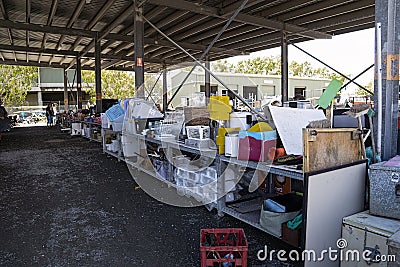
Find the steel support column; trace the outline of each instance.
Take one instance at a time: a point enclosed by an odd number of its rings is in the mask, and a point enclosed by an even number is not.
[[[211,91],[210,78],[211,76],[209,72],[205,71],[205,93],[207,104],[211,95]],[[210,61],[206,57],[205,65],[207,69],[210,69]]]
[[[398,110],[399,88],[399,59],[400,39],[397,37],[400,36],[400,0],[391,0],[385,1],[375,0],[375,22],[381,24],[381,39],[380,46],[376,42],[375,49],[376,56],[381,55],[381,59],[382,65],[375,68],[375,87],[377,92],[378,79],[377,81],[379,68],[382,70],[382,77],[381,81],[382,93],[382,99],[379,99],[378,94],[374,94],[374,106],[377,111],[378,104],[382,107],[381,143],[376,145],[381,147],[381,158],[386,161],[398,153]],[[381,51],[378,51],[377,47],[381,47]],[[376,122],[376,127],[379,128]]]
[[[67,76],[67,72],[64,68],[64,80],[63,78],[64,84],[64,111],[68,111],[69,109],[68,104],[69,106],[68,99],[69,101],[68,96],[68,91]]]
[[[286,32],[282,32],[281,47],[281,88],[282,102],[288,101],[288,47],[287,36]]]
[[[164,66],[163,73],[163,105],[163,112],[165,113],[168,109],[168,102],[167,85],[167,70]]]
[[[96,112],[100,113],[101,111],[102,113],[102,95],[101,76],[101,44],[100,42],[96,37],[95,42],[95,83],[96,89],[95,87],[96,95]]]
[[[145,97],[144,82],[144,31],[143,12],[143,8],[138,1],[134,1],[134,43],[135,73],[135,79],[136,97],[143,98]]]
[[[76,62],[77,88],[77,110],[82,109],[82,75],[81,70],[82,72],[81,63],[81,58],[79,57],[77,57]]]

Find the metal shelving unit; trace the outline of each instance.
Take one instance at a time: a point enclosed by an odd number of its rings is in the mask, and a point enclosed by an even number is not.
[[[227,163],[251,169],[263,171],[272,174],[282,175],[296,180],[303,181],[303,174],[302,170],[298,170],[284,166],[278,166],[269,164],[265,162],[259,162],[238,160],[237,158],[231,158],[215,153],[218,151],[211,149],[199,149],[185,145],[184,143],[173,141],[163,141],[156,139],[146,137],[142,135],[130,134],[130,136],[136,137],[138,141],[149,142],[163,147],[165,153],[173,153],[178,150],[197,155],[207,156],[216,158],[215,159],[214,163],[217,167],[218,174],[221,175],[222,165]],[[220,216],[229,215],[254,227],[262,231],[275,236],[277,236],[262,227],[259,222],[261,205],[254,206],[254,211],[245,213],[238,212],[228,204],[226,206],[225,197],[218,199],[217,204],[213,206],[216,207]],[[127,161],[128,164],[149,175],[163,182],[172,187],[177,188],[177,185],[169,181],[160,178],[154,171],[150,171],[131,161]],[[254,202],[244,200],[242,205],[255,205]],[[218,182],[218,190],[222,190],[221,182]]]
[[[300,189],[295,189],[303,192],[308,202],[303,202],[303,218],[309,218],[308,212],[324,201],[325,195],[321,195],[320,198],[313,199],[312,201],[308,200],[309,193],[310,175],[318,175],[302,172],[304,171],[283,165],[272,165],[265,162],[244,161],[217,154],[217,151],[212,149],[200,149],[188,146],[180,142],[154,139],[138,134],[127,134],[126,136],[132,137],[133,146],[138,149],[134,154],[137,154],[134,158],[140,157],[139,153],[144,149],[148,150],[146,144],[152,143],[155,147],[162,147],[167,158],[171,159],[176,155],[183,152],[191,154],[195,157],[202,156],[213,158],[213,165],[216,167],[217,177],[216,189],[219,196],[224,195],[215,202],[204,205],[209,210],[216,208],[220,216],[227,215],[231,216],[264,232],[275,237],[280,238],[276,233],[273,233],[261,226],[260,221],[262,202],[272,190],[272,174],[281,175],[294,180]],[[230,202],[226,202],[226,195],[224,194],[225,178],[222,174],[228,165],[235,166],[232,168],[240,173],[244,168],[248,171],[261,171],[266,173],[270,186],[266,189],[267,193],[258,189],[254,193],[244,194]],[[177,191],[182,190],[183,186],[175,184],[174,169],[171,163],[168,164],[166,177],[172,177],[171,181],[164,178],[153,168],[147,168],[140,162],[129,157],[124,159],[128,165],[139,171],[152,177]],[[362,171],[363,163],[355,163],[354,167],[359,169],[355,172],[351,172],[344,174],[341,170],[347,168],[346,166],[339,166],[321,171],[323,179],[329,181],[345,177],[344,181],[349,181],[348,176],[357,175],[357,183],[361,183],[364,175]],[[318,242],[319,236],[310,232],[302,234],[301,247],[308,245],[304,241],[311,242]],[[356,209],[352,207],[341,206],[341,211],[336,211],[332,224],[340,226],[341,212],[349,212]],[[335,195],[343,192],[343,187],[337,188],[333,188],[327,183],[320,187]],[[240,177],[242,187],[246,188],[250,177]],[[186,197],[197,202],[199,201],[199,196],[184,193]],[[346,188],[349,197],[351,191],[357,189],[359,185]],[[307,223],[309,224],[316,223],[316,219],[310,219]],[[334,205],[334,202],[328,200],[327,205]],[[351,201],[357,200],[357,196],[351,197]],[[316,182],[322,179],[317,178],[312,180]],[[333,234],[337,234],[334,230],[330,230]],[[315,198],[315,194],[311,194]]]
[[[105,153],[114,157],[118,159],[118,161],[125,161],[125,157],[123,155],[123,151],[122,147],[121,138],[122,132],[120,131],[114,131],[111,129],[106,128],[102,128],[102,137],[103,153]],[[112,132],[112,133],[116,134],[116,139],[119,144],[119,148],[117,152],[114,152],[107,149],[106,144],[106,136],[108,132]]]
[[[89,122],[85,121],[81,121],[81,124],[89,126],[89,131],[91,132],[93,127],[94,128],[98,128],[100,135],[102,131],[101,130],[102,126],[101,123]],[[82,136],[90,140],[91,141],[93,141],[101,143],[102,141],[101,139],[97,139],[93,138],[89,135],[89,136],[86,135],[86,131],[84,136],[83,134]],[[83,130],[83,127],[82,128]]]

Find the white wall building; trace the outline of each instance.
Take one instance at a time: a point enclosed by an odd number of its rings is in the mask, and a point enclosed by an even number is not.
[[[215,73],[228,87],[246,98],[255,97],[257,101],[268,97],[281,96],[281,75],[263,75],[249,74],[227,73]],[[297,77],[289,77],[288,86],[288,96],[291,98],[298,94],[302,95],[306,98],[310,98],[319,97],[328,85],[330,81],[329,79],[321,78]],[[203,71],[193,71],[172,102],[172,105],[175,107],[181,103],[181,97],[186,96],[190,97],[195,92],[204,91],[204,84],[205,76]],[[169,91],[169,99],[187,75],[189,71],[180,69],[171,71],[168,74],[167,86]],[[211,75],[211,95],[228,95],[228,92],[223,85],[218,82]]]

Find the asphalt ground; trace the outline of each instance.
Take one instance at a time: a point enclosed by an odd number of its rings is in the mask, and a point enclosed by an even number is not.
[[[102,153],[101,145],[81,137],[73,137],[60,131],[59,127],[23,127],[4,134],[0,144],[0,266],[147,266],[151,267],[164,266],[200,266],[200,228],[223,228],[238,227],[244,229],[249,245],[248,266],[299,266],[300,264],[281,262],[274,256],[273,260],[260,261],[257,257],[257,252],[266,246],[270,249],[289,251],[293,248],[273,237],[248,225],[228,216],[220,218],[214,210],[210,212],[205,207],[180,208],[162,203],[150,197],[136,185],[127,167],[124,163]]]

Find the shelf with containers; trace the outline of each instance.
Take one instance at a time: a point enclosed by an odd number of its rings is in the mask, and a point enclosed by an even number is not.
[[[122,137],[122,132],[120,131],[115,131],[112,129],[102,127],[102,138],[103,152],[114,157],[118,159],[118,161],[125,161],[124,155],[123,154],[123,150],[121,141]]]
[[[182,196],[186,196],[200,202],[211,202],[221,216],[225,214],[238,219],[297,247],[310,248],[326,248],[320,243],[321,231],[328,233],[327,239],[333,246],[340,235],[341,218],[360,211],[364,208],[366,168],[366,161],[361,159],[360,137],[354,129],[304,129],[300,146],[304,147],[303,160],[303,170],[283,165],[272,165],[265,161],[269,149],[261,149],[263,155],[259,161],[243,160],[243,155],[253,158],[254,155],[246,154],[246,150],[235,153],[236,157],[228,157],[223,154],[226,143],[217,136],[211,137],[217,141],[215,147],[202,140],[207,127],[188,128],[198,132],[187,134],[193,138],[184,142],[179,133],[163,135],[163,131],[172,127],[167,123],[165,128],[157,129],[156,125],[160,126],[161,116],[149,120],[131,117],[131,129],[123,137],[125,159],[128,164],[166,184]],[[296,200],[297,207],[289,210],[294,216],[290,218],[286,217],[276,220],[268,220],[273,217],[280,217],[280,214],[272,213],[265,209],[267,200],[273,200],[281,195],[287,195]],[[197,107],[191,110],[183,110],[191,121],[197,119],[195,115],[206,110]],[[302,228],[293,230],[287,228],[285,223],[297,217]],[[275,190],[275,181],[281,179],[291,185],[282,186],[280,191]],[[205,188],[210,195],[205,196],[198,187],[208,184],[212,188]],[[237,120],[246,122],[251,114],[239,114]],[[200,170],[196,168],[196,162],[203,160],[208,163],[199,165],[207,167]],[[268,134],[262,135],[260,141],[269,143]],[[253,146],[248,142],[247,151],[255,151]],[[237,181],[232,181],[233,173],[239,173]],[[298,195],[291,191],[299,192],[302,196],[300,201]],[[230,152],[236,152],[228,145]]]
[[[91,141],[93,141],[101,143],[102,141],[102,136],[101,138],[102,131],[102,127],[101,123],[85,121],[81,121],[81,135]]]
[[[103,152],[116,158],[120,161],[125,161],[125,158],[123,154],[122,141],[122,130],[124,114],[124,111],[120,104],[115,104],[108,109],[105,113],[100,113],[102,129],[101,130]]]
[[[265,162],[246,161],[227,157],[223,155],[216,155],[216,149],[203,150],[194,148],[173,140],[163,141],[137,134],[130,135],[145,145],[152,144],[158,149],[162,148],[167,157],[163,160],[167,165],[166,170],[160,173],[159,164],[152,168],[154,162],[142,160],[127,160],[128,164],[174,188],[179,195],[190,197],[199,202],[211,203],[218,211],[219,215],[225,214],[231,216],[295,246],[306,247],[306,240],[313,242],[319,238],[311,229],[318,222],[322,222],[334,229],[336,234],[340,237],[340,228],[338,233],[335,225],[340,225],[340,219],[349,214],[357,212],[363,208],[363,196],[366,171],[366,162],[357,160],[349,163],[335,164],[305,173],[301,170],[294,169],[287,166],[272,165]],[[260,219],[264,200],[272,196],[274,183],[272,181],[276,175],[283,176],[292,183],[292,189],[303,193],[303,199],[298,214],[302,214],[304,229],[295,231],[286,229],[282,231],[280,227],[284,222],[272,222],[273,226],[272,230],[261,224]],[[217,200],[218,193],[224,193],[226,168],[237,167],[237,171],[246,174],[253,172],[263,172],[264,174],[256,174],[256,178],[261,175],[261,179],[267,179],[263,188],[256,186],[256,190],[252,193],[246,192],[242,198],[227,200],[227,194]],[[211,163],[204,172],[192,171],[188,168],[179,169],[179,161],[188,161],[201,155]],[[247,191],[250,186],[252,175],[248,176],[244,175],[239,182],[242,191]],[[203,183],[213,188],[206,188],[206,192],[217,192],[212,196],[206,196],[197,185]],[[142,150],[137,153],[144,157],[148,150],[143,146],[139,146]],[[294,234],[296,242],[291,242]],[[321,209],[320,204],[327,207]],[[174,162],[169,162],[169,159],[174,159]],[[323,130],[317,130],[322,134]],[[334,199],[335,195],[339,199]]]
[[[125,162],[143,172],[156,178],[177,190],[178,195],[183,196],[191,197],[199,202],[207,203],[214,202],[216,206],[217,194],[217,167],[215,159],[216,149],[198,149],[184,144],[180,142],[169,140],[161,140],[144,136],[139,134],[124,134],[126,140],[130,139],[130,147],[136,147],[135,151],[129,151],[125,158]],[[191,159],[202,160],[206,160],[210,166],[199,170]],[[215,192],[214,196],[203,196],[203,190]]]

